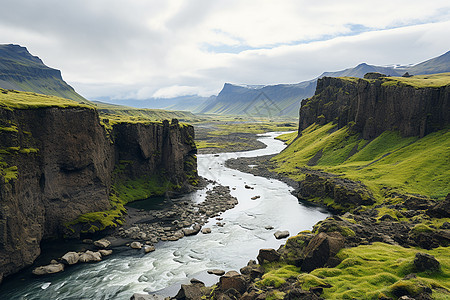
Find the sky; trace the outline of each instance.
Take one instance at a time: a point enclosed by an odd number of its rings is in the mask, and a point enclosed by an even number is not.
[[[438,56],[450,50],[450,2],[446,0],[380,0],[376,1],[358,0],[276,0],[64,0],[2,0],[0,15],[0,44],[17,44],[27,47],[32,54],[40,57],[46,65],[61,70],[64,79],[87,99],[131,99],[164,98],[197,94],[203,96],[218,94],[225,82],[240,84],[260,84],[295,83],[315,78],[325,71],[336,71],[355,66],[363,62],[376,65],[413,64]]]

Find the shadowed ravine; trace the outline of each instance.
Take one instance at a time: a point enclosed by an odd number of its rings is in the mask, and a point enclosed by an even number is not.
[[[258,156],[279,153],[285,146],[282,142],[274,139],[279,133],[271,133],[259,138],[268,148],[247,152],[203,155],[198,155],[198,167],[199,175],[230,187],[232,196],[237,197],[239,202],[237,206],[221,215],[223,227],[216,226],[216,219],[211,219],[204,227],[211,227],[212,233],[186,237],[175,242],[161,242],[156,245],[156,251],[145,255],[137,250],[117,249],[112,256],[99,263],[79,265],[70,268],[58,275],[20,280],[18,276],[4,282],[0,290],[0,299],[129,299],[133,293],[154,292],[167,296],[176,294],[179,284],[194,277],[203,281],[207,284],[212,284],[218,278],[205,273],[207,269],[217,268],[227,270],[237,270],[246,264],[249,259],[255,259],[260,248],[278,248],[285,240],[276,240],[272,234],[277,230],[289,230],[291,234],[310,228],[319,221],[327,217],[328,213],[316,208],[306,207],[299,204],[297,198],[291,195],[291,188],[278,180],[264,178],[240,172],[225,167],[224,162],[230,158]],[[213,183],[204,189],[186,196],[186,200],[198,202],[203,200],[207,190],[212,189]],[[260,196],[259,200],[250,200],[253,196]],[[271,230],[264,229],[268,226],[275,228]],[[254,189],[245,188],[246,184]]]

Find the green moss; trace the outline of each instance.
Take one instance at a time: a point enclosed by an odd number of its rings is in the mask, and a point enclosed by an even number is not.
[[[276,139],[284,141],[285,143],[289,145],[290,144],[296,139],[298,134],[297,132],[293,132],[291,133],[290,133],[279,135]]]
[[[377,208],[378,213],[377,220],[378,222],[383,216],[387,215],[391,216],[394,220],[399,221],[403,221],[408,222],[409,220],[402,215],[400,211],[383,206],[384,207]]]
[[[273,300],[280,299],[284,299],[285,293],[277,290],[273,291],[272,291],[267,294],[266,300]]]
[[[59,97],[39,94],[27,92],[22,92],[10,90],[0,89],[0,107],[12,109],[33,109],[46,107],[79,108],[85,108],[94,109],[94,107],[89,105],[81,104],[75,101]]]
[[[264,268],[266,271],[261,280],[256,283],[257,286],[268,286],[276,288],[280,287],[284,282],[285,284],[287,278],[296,278],[300,273],[300,268],[294,266],[283,263],[274,263],[264,264]]]
[[[308,290],[312,287],[325,286],[327,286],[327,283],[322,279],[318,277],[307,273],[302,273],[304,274],[300,274],[297,278],[297,281],[300,285],[303,290]]]
[[[450,289],[450,259],[448,255],[449,247],[441,247],[431,250],[427,250],[401,247],[377,242],[370,245],[347,248],[340,251],[338,256],[343,261],[335,268],[322,268],[314,270],[310,274],[322,280],[326,283],[332,286],[324,290],[323,298],[328,299],[352,299],[350,298],[378,299],[380,295],[395,296],[394,291],[404,287],[410,289],[414,285],[418,283],[431,287],[433,290],[433,295],[439,295],[443,293],[439,288]],[[425,252],[434,256],[441,264],[442,271],[438,272],[430,273],[425,272],[417,274],[417,279],[406,283],[401,279],[414,271],[414,267],[413,262],[415,255],[418,251]]]
[[[7,167],[6,163],[4,163],[0,162],[0,176],[2,176],[3,177],[5,182],[7,183],[12,180],[14,180],[18,178],[18,168],[17,166],[13,166]]]
[[[441,74],[420,75],[416,75],[412,77],[387,77],[383,78],[383,82],[382,85],[385,86],[408,85],[416,88],[435,87],[439,87],[446,86],[450,85],[450,73],[439,73]]]
[[[411,229],[411,233],[426,233],[433,232],[433,229],[428,226],[424,224],[417,224]]]
[[[337,174],[352,180],[360,181],[370,189],[379,202],[384,201],[386,189],[391,192],[418,194],[437,199],[443,199],[450,191],[450,158],[448,154],[450,147],[450,130],[444,129],[427,135],[420,139],[416,137],[403,138],[396,132],[386,132],[371,141],[362,140],[347,127],[335,131],[333,123],[321,126],[314,124],[304,130],[300,136],[278,155],[271,160],[276,164],[274,171],[286,175],[295,180],[302,180],[304,175],[299,170],[304,167],[322,170],[331,173]],[[308,162],[321,150],[323,154],[315,166],[307,166]]]

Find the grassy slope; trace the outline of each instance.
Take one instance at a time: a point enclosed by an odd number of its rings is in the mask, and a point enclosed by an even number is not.
[[[427,287],[433,289],[433,299],[448,299],[448,294],[444,289],[450,289],[450,260],[448,256],[448,248],[442,247],[431,250],[408,248],[377,242],[373,244],[343,249],[337,255],[342,261],[339,265],[333,268],[319,268],[309,273],[302,273],[300,268],[282,262],[266,263],[264,267],[266,271],[261,281],[257,282],[257,286],[269,286],[277,289],[289,278],[295,278],[297,285],[307,291],[312,287],[330,285],[321,296],[325,299],[379,299],[383,296],[397,298],[396,293],[405,289],[416,292]],[[413,263],[414,257],[417,252],[427,253],[434,256],[441,264],[440,270],[435,272],[416,272]],[[416,278],[408,280],[402,280],[405,276],[412,273],[416,273]]]
[[[403,138],[394,132],[386,132],[371,141],[362,140],[355,134],[350,133],[347,127],[333,132],[334,125],[330,123],[323,126],[312,125],[302,132],[302,136],[292,142],[290,146],[272,160],[278,165],[275,171],[284,173],[293,179],[300,180],[305,176],[298,171],[298,167],[305,167],[308,162],[318,151],[322,150],[323,154],[316,165],[308,168],[323,170],[327,172],[338,174],[353,180],[360,180],[370,188],[380,200],[383,196],[384,187],[388,187],[392,191],[419,194],[433,198],[442,199],[450,192],[450,133],[448,128],[428,135],[421,139],[415,137]],[[292,138],[297,134],[295,133],[283,138]],[[358,151],[352,155],[351,154],[357,147]]]
[[[153,121],[169,120],[175,118],[181,121],[196,121],[200,118],[189,112],[183,111],[171,111],[159,109],[142,109],[124,106],[110,104],[99,102],[94,102],[100,115],[113,121],[118,119],[123,120],[127,119],[130,121],[136,122],[152,120]]]
[[[74,107],[90,108],[93,109],[93,106],[78,103],[78,102],[71,100],[55,96],[46,95],[38,94],[30,92],[25,92],[10,90],[0,89],[0,107],[8,109],[32,109],[48,107],[59,107],[63,108]]]

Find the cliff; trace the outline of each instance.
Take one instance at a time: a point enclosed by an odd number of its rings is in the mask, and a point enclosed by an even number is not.
[[[114,195],[114,183],[153,176],[161,178],[170,183],[169,189],[180,188],[196,181],[196,150],[194,142],[194,131],[192,126],[178,124],[177,120],[161,122],[133,123],[121,122],[102,127],[97,111],[88,106],[59,98],[28,93],[0,90],[0,274],[1,278],[31,264],[40,253],[39,243],[44,239],[60,237],[67,230],[65,225],[83,214],[114,209],[111,197],[121,195]],[[125,160],[127,164],[126,170],[118,171]]]
[[[318,80],[315,96],[302,101],[300,112],[299,133],[314,123],[322,125],[331,122],[335,122],[339,129],[354,121],[352,129],[362,134],[363,139],[373,139],[385,131],[399,131],[403,137],[414,136],[422,137],[431,132],[441,129],[450,122],[450,116],[447,112],[450,108],[450,87],[448,80],[450,73],[435,75],[416,76],[411,78],[381,77],[377,79],[342,78],[325,77]]]

